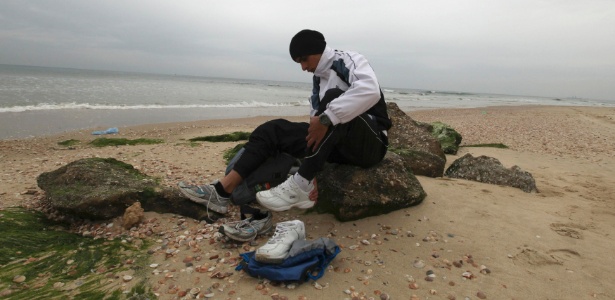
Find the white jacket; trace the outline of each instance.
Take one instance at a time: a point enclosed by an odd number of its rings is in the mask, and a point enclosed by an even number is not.
[[[313,95],[311,96],[312,106],[311,116],[315,114],[318,107],[318,101],[323,98],[326,91],[332,88],[339,88],[345,91],[340,97],[331,101],[325,111],[334,125],[348,122],[367,111],[378,103],[382,96],[379,84],[375,74],[366,58],[362,55],[356,52],[335,50],[327,46],[324,51],[316,69],[314,73],[314,80]]]

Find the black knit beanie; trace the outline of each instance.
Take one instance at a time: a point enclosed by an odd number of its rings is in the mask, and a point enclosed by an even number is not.
[[[312,30],[306,29],[299,32],[292,38],[290,43],[289,50],[291,58],[295,61],[298,57],[310,55],[315,54],[322,54],[326,46],[326,42],[324,37],[322,33]]]

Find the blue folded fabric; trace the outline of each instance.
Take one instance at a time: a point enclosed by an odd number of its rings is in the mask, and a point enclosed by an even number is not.
[[[111,128],[106,129],[108,130],[100,131],[93,131],[92,134],[95,135],[113,134],[118,133],[119,131],[117,127],[113,127]]]

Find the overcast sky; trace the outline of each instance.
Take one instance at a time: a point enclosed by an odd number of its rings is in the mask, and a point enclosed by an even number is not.
[[[341,1],[254,1],[157,0],[53,1],[1,0],[0,5],[0,64],[14,64],[239,78],[311,82],[311,75],[302,71],[290,58],[287,47],[292,36],[301,29],[314,29],[323,33],[329,46],[337,49],[357,51],[367,56],[383,87],[558,97],[575,97],[615,100],[615,0],[517,0]]]

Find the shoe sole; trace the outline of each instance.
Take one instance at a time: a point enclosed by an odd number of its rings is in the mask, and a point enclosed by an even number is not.
[[[273,258],[264,254],[255,253],[255,260],[261,263],[274,264],[279,264],[283,263],[286,258],[286,254],[284,257],[277,258]]]
[[[253,237],[245,238],[233,236],[226,233],[223,226],[221,226],[220,228],[219,226],[218,232],[230,239],[231,239],[235,241],[245,242],[250,241],[255,238],[259,234],[254,235]]]
[[[228,211],[228,207],[226,206],[220,206],[213,203],[209,201],[203,199],[199,197],[194,196],[188,193],[181,188],[180,187],[180,192],[186,197],[190,200],[196,203],[203,205],[207,207],[211,210],[222,214],[226,214]]]
[[[267,205],[261,201],[257,193],[256,198],[258,203],[262,206],[270,210],[278,212],[289,210],[293,208],[306,209],[312,208],[315,204],[315,202],[313,201],[305,201],[289,205],[279,207],[275,207]]]
[[[252,241],[255,238],[260,235],[262,235],[268,233],[273,228],[272,226],[270,227],[266,230],[259,233],[258,231],[255,236],[249,238],[245,238],[228,235],[225,231],[223,226],[220,226],[218,230],[218,232],[219,232],[230,239],[237,241],[244,242]]]

